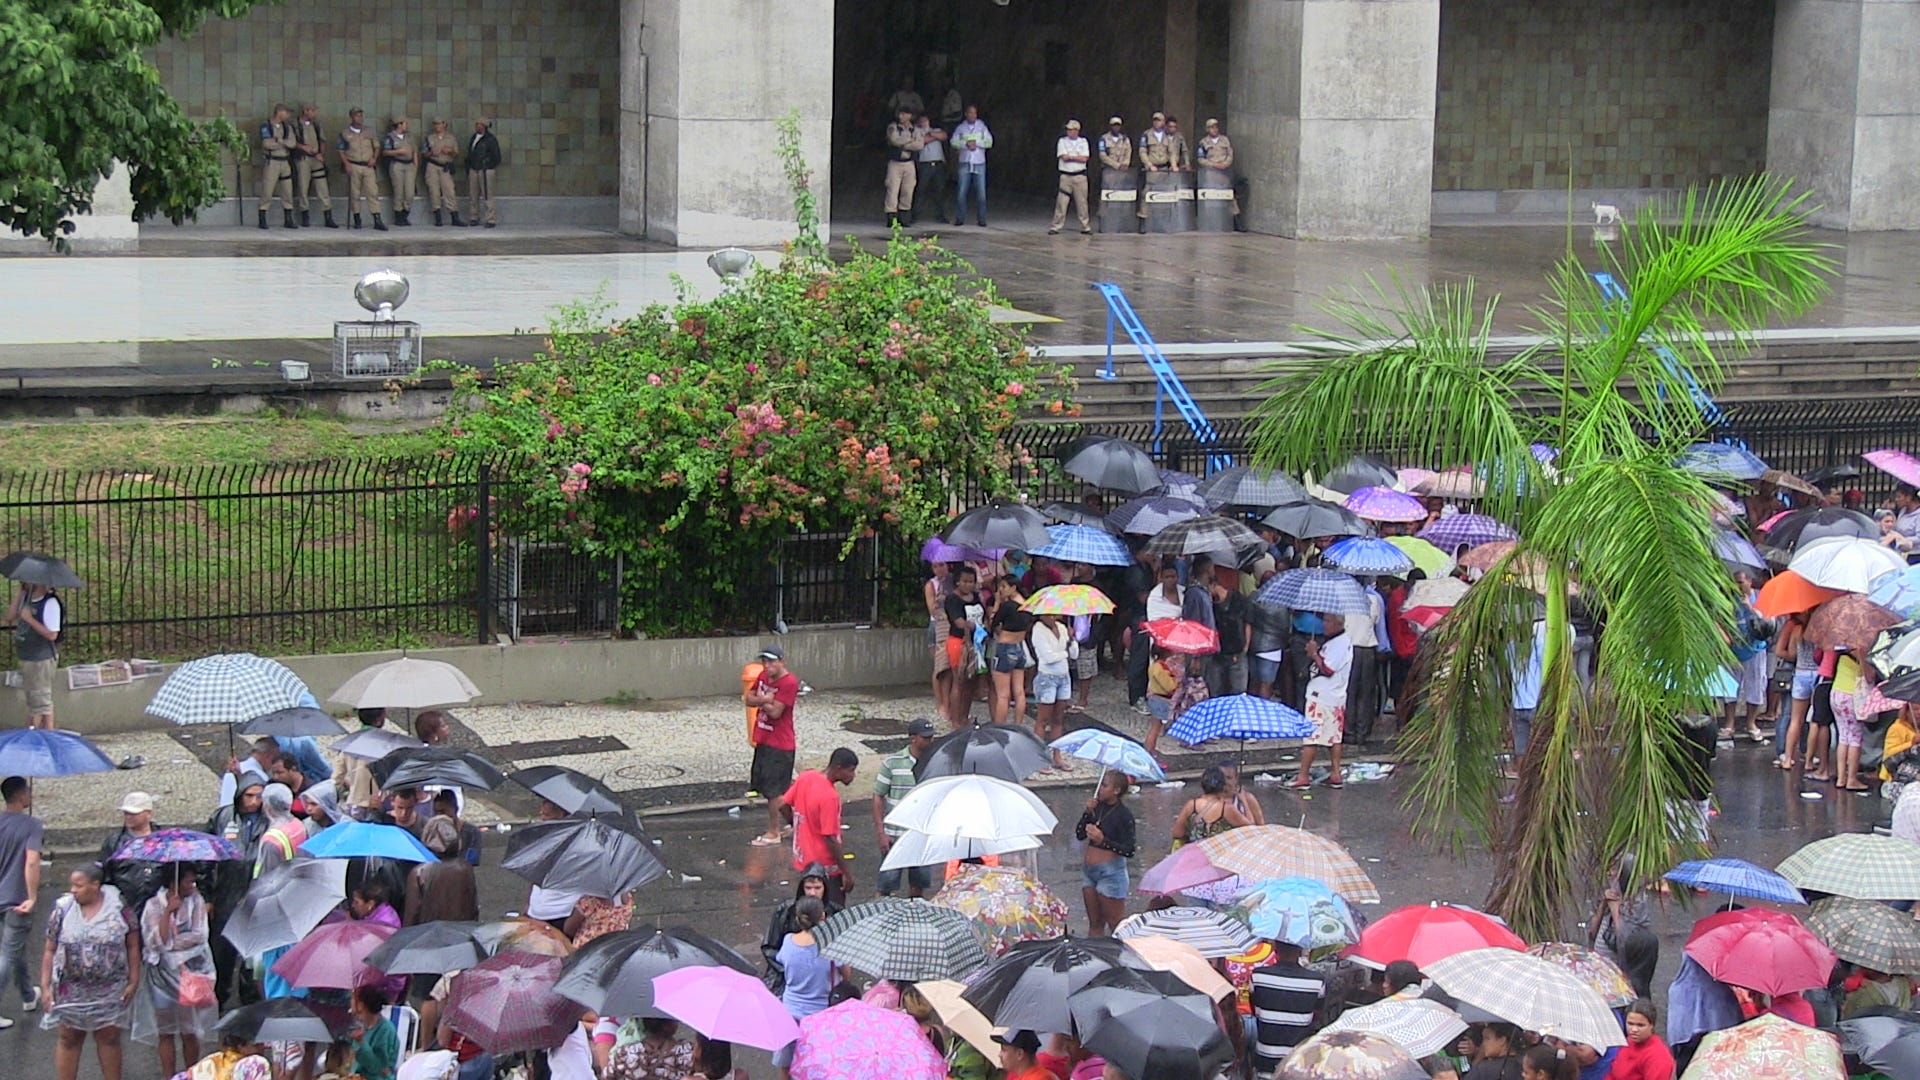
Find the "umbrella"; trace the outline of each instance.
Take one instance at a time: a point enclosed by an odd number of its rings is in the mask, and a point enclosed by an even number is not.
[[[1876,581],[1868,596],[1873,602],[1901,614],[1903,618],[1912,618],[1920,614],[1920,566],[1909,566],[1904,572],[1884,576]]]
[[[1719,981],[1772,995],[1795,992],[1826,984],[1836,959],[1833,951],[1807,929],[1794,922],[1727,919],[1703,933],[1694,934],[1685,945],[1685,951]]]
[[[914,764],[914,774],[920,780],[977,774],[1017,783],[1052,765],[1052,758],[1045,744],[1028,728],[1015,724],[984,724],[976,722],[935,740]]]
[[[561,967],[560,959],[519,953],[500,953],[452,976],[441,1022],[497,1055],[557,1047],[578,1027],[583,1011],[578,1003],[554,992]]]
[[[1037,849],[1043,845],[1039,836],[1016,836],[994,839],[982,839],[951,835],[937,836],[915,831],[909,831],[894,840],[881,865],[881,869],[889,871],[904,868],[936,865],[956,861]]]
[[[1826,487],[1836,480],[1857,479],[1861,474],[1859,469],[1850,463],[1820,467],[1807,474],[1807,480],[1815,485]]]
[[[1129,1076],[1167,1080],[1210,1080],[1221,1065],[1233,1059],[1233,1048],[1211,1015],[1202,1016],[1176,998],[1157,998],[1109,1015],[1088,1030],[1082,1028],[1080,1040],[1084,1047]]]
[[[1322,881],[1351,902],[1378,903],[1380,898],[1377,887],[1347,851],[1335,842],[1302,829],[1278,825],[1243,826],[1204,840],[1195,845],[1214,866],[1252,880],[1300,876]]]
[[[970,548],[955,546],[936,536],[928,539],[920,550],[920,559],[933,564],[961,562],[990,561],[999,557],[1004,549],[995,549],[991,551],[977,551]]]
[[[1843,1080],[1848,1075],[1836,1036],[1767,1012],[1734,1028],[1707,1033],[1702,1039],[1684,1076],[1685,1080]]]
[[[1868,593],[1876,579],[1885,574],[1904,572],[1907,565],[1903,556],[1892,549],[1869,540],[1834,537],[1802,545],[1793,556],[1788,568],[1815,585],[1857,593]]]
[[[915,984],[916,988],[934,1009],[943,1026],[979,1051],[991,1061],[997,1061],[1000,1046],[993,1041],[992,1036],[1005,1030],[996,1028],[976,1009],[962,998],[966,985],[956,980],[925,980]]]
[[[1684,470],[1704,477],[1745,481],[1758,480],[1770,470],[1766,463],[1743,447],[1722,443],[1696,443],[1686,448],[1675,461],[1675,465]]]
[[[1191,746],[1218,738],[1247,739],[1281,739],[1304,738],[1313,734],[1314,725],[1290,706],[1276,700],[1240,693],[1205,699],[1184,710],[1168,730],[1169,735]]]
[[[1883,449],[1861,454],[1862,458],[1882,471],[1911,486],[1920,486],[1920,461],[1907,452],[1896,449]]]
[[[1732,989],[1714,979],[1696,962],[1682,952],[1678,971],[1667,990],[1666,1037],[1671,1044],[1678,1045],[1692,1040],[1702,1033],[1733,1027],[1743,1020],[1742,1008]]]
[[[599,782],[579,772],[562,766],[541,765],[520,769],[506,778],[525,787],[539,797],[558,806],[569,814],[591,813],[616,815],[628,812],[616,793]]]
[[[1036,511],[1024,504],[996,499],[984,506],[968,511],[955,520],[942,537],[950,544],[978,549],[997,548],[1028,551],[1046,545],[1052,539],[1047,532],[1045,519]]]
[[[1851,593],[1822,604],[1813,610],[1805,629],[1805,637],[1821,649],[1848,648],[1858,657],[1866,656],[1880,632],[1898,625],[1903,621],[1900,615],[1874,603],[1865,596]]]
[[[945,836],[963,836],[986,840],[1047,835],[1058,825],[1058,820],[1039,798],[1018,784],[985,775],[970,774],[962,776],[940,777],[917,783],[885,817],[885,823],[899,828]]]
[[[970,921],[982,937],[989,952],[997,956],[1021,941],[1050,939],[1066,934],[1068,910],[1064,902],[1029,873],[1018,868],[962,865],[928,902],[957,912]]]
[[[48,777],[114,771],[114,762],[86,739],[70,732],[34,728],[0,732],[0,776]]]
[[[1495,541],[1474,546],[1461,554],[1458,560],[1458,566],[1469,570],[1490,571],[1517,548],[1517,541]]]
[[[304,706],[298,706],[259,715],[234,727],[235,735],[254,737],[262,736],[285,737],[345,735],[345,728],[334,717],[320,709]]]
[[[1124,567],[1135,561],[1125,543],[1102,528],[1084,524],[1058,524],[1047,527],[1051,542],[1032,551],[1032,555],[1069,563],[1080,563],[1095,566]]]
[[[1212,958],[1240,955],[1255,947],[1261,939],[1245,923],[1223,912],[1197,907],[1173,907],[1131,915],[1120,922],[1113,931],[1113,936],[1121,940],[1150,936],[1167,938],[1190,946],[1204,957]]]
[[[1160,468],[1157,472],[1159,483],[1157,487],[1143,494],[1169,495],[1195,502],[1206,502],[1197,492],[1202,481],[1199,476],[1182,471],[1168,468]]]
[[[183,828],[157,829],[143,837],[131,837],[112,854],[111,859],[117,861],[139,861],[163,863],[204,862],[235,860],[244,857],[238,845],[222,837]]]
[[[1409,572],[1417,566],[1411,556],[1389,541],[1370,537],[1348,537],[1334,543],[1324,551],[1325,565],[1349,574],[1367,576],[1399,576]]]
[[[1156,465],[1146,450],[1127,440],[1111,436],[1088,436],[1075,440],[1061,456],[1062,470],[1097,487],[1137,494],[1158,487],[1161,483]]]
[[[1115,604],[1101,590],[1089,584],[1059,584],[1041,588],[1020,605],[1022,609],[1036,615],[1050,614],[1073,617],[1112,613]]]
[[[959,978],[988,963],[990,959],[972,920],[957,909],[921,900],[909,900],[892,903],[878,902],[852,907],[828,920],[816,934],[823,956],[877,978],[905,980]],[[1011,911],[1001,913],[1008,918],[1016,917]]]
[[[364,760],[379,760],[398,749],[424,749],[426,744],[402,733],[379,727],[368,726],[354,732],[330,744],[330,749],[336,753]]]
[[[1407,467],[1397,470],[1395,482],[1392,486],[1399,490],[1414,491],[1421,484],[1441,474],[1436,471],[1418,467]]]
[[[1176,522],[1157,532],[1147,544],[1145,550],[1152,554],[1171,555],[1197,555],[1215,553],[1230,553],[1260,549],[1266,546],[1257,533],[1240,521],[1214,514]]]
[[[948,1067],[911,1016],[898,1010],[880,1008],[855,998],[802,1019],[790,1072],[793,1080],[946,1080]]]
[[[384,981],[385,974],[367,965],[368,955],[397,931],[394,927],[365,920],[347,920],[322,925],[307,934],[272,965],[271,971],[295,987],[345,989]]]
[[[1394,910],[1365,928],[1357,945],[1346,954],[1370,966],[1381,967],[1398,960],[1409,960],[1423,970],[1436,960],[1472,950],[1487,949],[1525,950],[1527,944],[1502,923],[1475,909],[1434,902],[1424,905],[1412,905]]]
[[[1386,538],[1386,542],[1401,551],[1413,563],[1413,568],[1421,571],[1428,580],[1442,578],[1451,573],[1456,565],[1451,555],[1429,541],[1415,537],[1396,536]]]
[[[1135,888],[1143,894],[1170,894],[1184,891],[1189,888],[1221,881],[1234,876],[1231,872],[1218,867],[1208,860],[1204,851],[1197,844],[1186,844],[1174,850],[1144,874]]]
[[[1358,516],[1336,503],[1310,499],[1305,501],[1278,506],[1262,519],[1262,523],[1284,534],[1298,538],[1330,536],[1362,536],[1371,534],[1372,528]]]
[[[1743,860],[1728,858],[1685,861],[1663,875],[1667,880],[1706,891],[1791,904],[1806,904],[1807,900],[1793,884],[1777,873]]]
[[[1413,583],[1409,588],[1405,603],[1406,610],[1422,607],[1450,609],[1458,604],[1467,594],[1470,585],[1461,579],[1452,577],[1438,577]]]
[[[395,825],[352,821],[337,823],[305,839],[299,849],[315,859],[369,857],[385,858],[406,862],[438,862],[438,858],[407,830]]]
[[[1601,995],[1561,966],[1514,949],[1496,947],[1467,950],[1422,965],[1422,971],[1443,990],[1461,1002],[1528,1030],[1605,1050],[1625,1043],[1621,1028]]]
[[[1300,568],[1284,571],[1271,578],[1257,590],[1254,596],[1255,603],[1289,608],[1293,610],[1326,613],[1365,613],[1369,608],[1365,589],[1351,576],[1334,570],[1319,568]]]
[[[390,975],[403,974],[441,974],[470,967],[485,958],[486,952],[474,935],[478,923],[454,921],[435,921],[401,928],[366,956],[366,965]]]
[[[189,661],[176,668],[159,688],[144,712],[177,725],[239,722],[279,710],[301,706],[311,699],[309,691],[296,674],[276,661],[246,653],[215,655]]]
[[[1153,536],[1178,523],[1208,516],[1211,509],[1196,500],[1173,495],[1149,495],[1130,500],[1122,504],[1108,515],[1107,522],[1109,526],[1125,534]]]
[[[1484,483],[1469,471],[1460,469],[1452,469],[1423,478],[1410,489],[1416,494],[1449,499],[1478,499],[1484,495]]]
[[[1716,555],[1732,570],[1747,569],[1762,575],[1768,568],[1768,561],[1751,542],[1736,532],[1725,528],[1716,528],[1711,538],[1711,543]]]
[[[1436,1001],[1417,998],[1389,998],[1370,1005],[1345,1010],[1339,1017],[1323,1028],[1324,1032],[1364,1032],[1383,1038],[1415,1057],[1425,1057],[1450,1048],[1467,1027],[1467,1023],[1457,1012]]]
[[[1817,586],[1792,570],[1787,570],[1775,575],[1761,586],[1754,609],[1765,618],[1776,618],[1790,614],[1807,612],[1828,601],[1847,595],[1844,591]]]
[[[55,589],[75,589],[84,587],[84,582],[64,561],[54,556],[33,552],[15,551],[0,559],[0,576],[13,581],[44,586]]]
[[[1224,1002],[1235,994],[1234,987],[1216,969],[1213,963],[1189,945],[1160,936],[1142,936],[1126,940],[1127,949],[1148,971],[1121,969],[1126,975],[1153,978],[1153,972],[1163,972],[1173,975],[1186,988],[1197,992],[1208,1000]],[[1091,985],[1101,985],[1120,975],[1121,970],[1097,976]]]
[[[1861,512],[1841,507],[1822,506],[1797,509],[1777,516],[1765,530],[1767,543],[1772,547],[1790,551],[1821,539],[1842,538],[1878,539],[1880,531],[1874,519]]]
[[[1473,547],[1495,542],[1519,540],[1519,534],[1510,527],[1487,515],[1462,513],[1443,516],[1417,533],[1416,537],[1432,544],[1445,552],[1454,552],[1462,546]]]
[[[297,943],[344,900],[347,863],[341,860],[297,859],[274,866],[252,881],[221,933],[243,956],[259,956],[273,949]]]
[[[1816,901],[1807,920],[1807,928],[1822,940],[1840,959],[1878,971],[1920,976],[1920,928],[1910,916],[1879,903],[1837,897]]]
[[[1331,1031],[1323,1030],[1296,1046],[1273,1074],[1273,1080],[1423,1080],[1427,1073],[1402,1047],[1377,1034],[1352,1030]]]
[[[758,977],[723,967],[685,967],[654,976],[654,1010],[687,1024],[708,1038],[747,1045],[770,1051],[780,1049],[799,1038],[799,1028],[778,997],[774,996]]]
[[[638,827],[622,816],[575,816],[560,820],[540,822],[513,831],[501,866],[545,889],[615,899],[667,873],[667,868]]]
[[[219,1034],[254,1043],[330,1043],[334,1036],[327,1023],[300,998],[283,997],[258,1002],[240,1007],[221,1017],[214,1030]]]
[[[1771,485],[1777,489],[1789,491],[1815,498],[1822,498],[1823,492],[1809,481],[1791,473],[1776,469],[1768,469],[1758,478],[1761,483]]]
[[[1106,515],[1088,509],[1084,506],[1065,502],[1056,501],[1043,505],[1040,510],[1043,515],[1057,522],[1073,525],[1091,527],[1112,535],[1113,531],[1108,525]],[[944,561],[960,561],[952,558]]]
[[[1068,733],[1048,744],[1051,749],[1061,751],[1072,757],[1092,762],[1127,775],[1160,781],[1166,779],[1163,769],[1142,745],[1115,733],[1094,727],[1084,727]]]
[[[1248,466],[1234,466],[1212,474],[1198,485],[1196,492],[1208,505],[1249,509],[1265,509],[1288,503],[1305,501],[1309,496],[1305,487],[1293,478],[1279,471]]]
[[[1398,482],[1398,474],[1395,470],[1376,460],[1365,456],[1357,455],[1330,470],[1325,477],[1318,480],[1321,486],[1345,495],[1369,486],[1391,488]]]
[[[1364,520],[1395,523],[1407,523],[1423,521],[1429,516],[1425,506],[1419,499],[1382,486],[1361,487],[1347,496],[1342,506]]]
[[[473,931],[473,936],[487,956],[508,952],[521,952],[564,959],[573,953],[571,939],[561,930],[542,920],[519,916],[482,924]]]
[[[392,751],[369,765],[369,773],[384,791],[431,785],[471,789],[491,790],[505,782],[505,777],[493,764],[474,752],[447,747],[430,746],[422,748],[403,748]]]
[[[1809,842],[1777,866],[1779,873],[1804,891],[1815,891],[1864,900],[1904,900],[1920,897],[1920,846],[1896,837],[1857,833],[1844,833]]]
[[[655,978],[677,970],[726,967],[744,974],[755,974],[755,969],[734,950],[689,928],[675,927],[666,929],[618,931],[596,938],[564,960],[553,991],[601,1014],[628,1017],[663,1015],[655,1006]]]
[[[1218,632],[1200,623],[1176,618],[1163,618],[1144,622],[1143,627],[1156,646],[1171,652],[1192,655],[1210,654],[1219,651]]]
[[[328,700],[334,703],[354,708],[393,708],[424,709],[469,702],[482,693],[466,674],[452,664],[409,657],[401,658],[364,668],[346,681]]]
[[[1361,939],[1357,921],[1346,899],[1318,880],[1302,877],[1285,877],[1258,882],[1242,894],[1231,910],[1235,916],[1246,921],[1256,935],[1264,939],[1294,944],[1308,951],[1351,944]]]
[[[1125,966],[1145,966],[1122,942],[1111,938],[1083,938],[1063,937],[1051,940],[1026,942],[1014,946],[971,980],[962,997],[999,1027],[1052,1032],[1073,1030],[1068,998],[1102,972]]]
[[[1883,1015],[1862,1015],[1838,1023],[1837,1028],[1843,1049],[1858,1058],[1862,1064],[1886,1076],[1906,1078],[1920,1076],[1920,1022],[1899,1017]]]

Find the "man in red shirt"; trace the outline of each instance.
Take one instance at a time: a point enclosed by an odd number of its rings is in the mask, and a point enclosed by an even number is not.
[[[801,686],[799,678],[787,669],[782,649],[771,645],[757,655],[763,668],[753,688],[743,695],[743,701],[748,708],[757,710],[749,788],[767,799],[769,818],[768,831],[752,841],[755,846],[768,846],[780,843],[782,832],[780,801],[792,782],[796,747],[794,712]]]
[[[848,879],[844,871],[841,821],[842,799],[834,786],[851,784],[857,770],[858,758],[852,750],[843,747],[833,750],[825,770],[807,770],[797,777],[783,796],[776,800],[776,815],[782,807],[791,813],[793,828],[792,851],[793,867],[797,872],[817,863],[827,869],[827,900],[830,905],[845,905]]]

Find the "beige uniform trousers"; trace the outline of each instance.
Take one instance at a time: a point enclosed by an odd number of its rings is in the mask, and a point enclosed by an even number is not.
[[[309,190],[315,196],[321,210],[331,212],[332,207],[329,180],[323,161],[304,156],[295,161],[295,194],[299,209],[304,212],[310,211]]]
[[[396,214],[409,211],[414,198],[417,163],[394,161],[389,163],[389,178],[392,190],[392,204]]]
[[[438,166],[430,161],[424,165],[423,180],[430,209],[435,212],[459,210],[459,203],[451,168]]]
[[[884,213],[904,213],[911,210],[917,182],[915,164],[911,161],[889,161],[886,167]]]
[[[469,220],[471,224],[496,223],[495,197],[493,180],[495,170],[482,170],[468,169],[468,184]],[[484,219],[481,211],[484,204]]]
[[[355,215],[380,213],[380,202],[375,169],[372,165],[360,165],[349,161],[345,163],[348,184],[349,212]]]
[[[289,162],[286,158],[269,158],[262,166],[260,189],[259,209],[264,212],[269,208],[272,201],[276,196],[280,199],[281,209],[287,210],[293,207],[292,173]]]
[[[1083,172],[1071,174],[1061,173],[1055,210],[1050,229],[1057,232],[1063,227],[1070,200],[1074,208],[1082,231],[1090,231],[1087,175]]]

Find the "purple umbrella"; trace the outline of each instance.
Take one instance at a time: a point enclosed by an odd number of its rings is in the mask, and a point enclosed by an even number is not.
[[[934,564],[958,562],[989,561],[999,558],[1002,552],[984,552],[973,549],[950,544],[940,537],[936,536],[928,539],[920,551],[920,557],[923,561]]]
[[[1514,529],[1486,515],[1462,513],[1444,516],[1415,535],[1450,554],[1462,546],[1472,547],[1487,543],[1519,540],[1519,535]]]
[[[1386,522],[1408,522],[1425,521],[1428,512],[1420,499],[1384,487],[1369,486],[1360,488],[1349,495],[1343,504],[1346,509],[1366,520]]]
[[[272,964],[271,971],[294,987],[313,988],[352,989],[358,986],[379,984],[388,980],[387,974],[367,964],[366,957],[396,932],[397,928],[365,920],[351,920],[319,926]]]
[[[558,995],[553,989],[562,967],[559,958],[502,952],[452,977],[442,1022],[495,1054],[556,1048],[574,1031],[584,1013],[581,1005]]]
[[[186,829],[175,828],[155,831],[146,836],[131,838],[113,853],[112,859],[162,863],[207,862],[241,859],[243,853],[236,844],[224,838]]]

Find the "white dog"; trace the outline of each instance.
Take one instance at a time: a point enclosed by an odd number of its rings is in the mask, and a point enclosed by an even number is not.
[[[1590,204],[1595,217],[1595,226],[1616,225],[1620,222],[1619,206],[1612,204],[1604,204],[1595,202]]]

